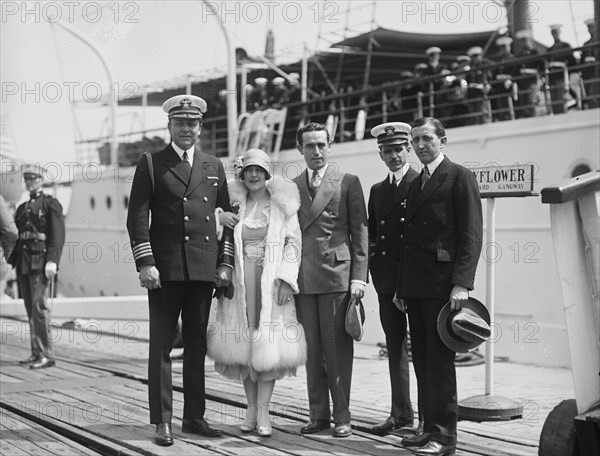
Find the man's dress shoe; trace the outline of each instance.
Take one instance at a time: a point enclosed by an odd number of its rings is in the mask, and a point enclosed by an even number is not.
[[[154,441],[157,445],[162,446],[169,446],[173,444],[174,440],[172,435],[171,424],[169,423],[161,423],[156,425],[156,428],[154,436]]]
[[[38,360],[29,366],[31,370],[32,369],[40,369],[47,368],[55,366],[55,360],[44,357],[43,357]]]
[[[182,427],[182,432],[187,433],[194,433],[208,437],[217,437],[221,435],[222,431],[216,428],[212,428],[205,419],[185,419],[184,417]]]
[[[330,429],[330,422],[327,420],[311,420],[303,426],[299,431],[303,434],[311,434],[319,432],[326,429]]]
[[[350,436],[352,433],[352,429],[350,423],[338,423],[340,424],[336,424],[334,428],[333,435],[335,437],[341,438]]]
[[[376,425],[372,428],[372,432],[378,435],[385,435],[388,433],[403,427],[413,427],[413,418],[396,418],[390,417],[385,421]]]
[[[24,360],[19,361],[19,364],[23,365],[24,364],[31,364],[39,360],[38,356],[32,355],[31,356]]]
[[[405,447],[421,447],[425,445],[430,441],[431,437],[431,433],[422,433],[422,434],[411,437],[402,438],[401,445]]]
[[[454,445],[444,445],[438,442],[434,441],[429,441],[426,445],[414,450],[417,455],[440,456],[455,456],[456,446]]]

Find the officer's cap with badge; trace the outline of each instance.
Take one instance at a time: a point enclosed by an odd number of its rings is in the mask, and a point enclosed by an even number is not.
[[[202,98],[192,95],[178,95],[168,99],[163,103],[162,108],[168,115],[169,119],[177,118],[192,119],[197,119],[201,120],[207,109],[207,104]]]
[[[389,122],[387,123],[381,124],[372,128],[371,133],[372,136],[377,138],[378,147],[382,148],[383,146],[403,144],[408,144],[409,141],[408,137],[412,128],[409,124],[401,122]]]
[[[27,163],[22,165],[21,170],[24,179],[43,178],[47,170],[38,163]]]

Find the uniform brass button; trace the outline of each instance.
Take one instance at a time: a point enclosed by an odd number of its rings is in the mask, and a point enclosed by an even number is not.
[[[209,236],[206,236],[205,239],[206,242],[209,242]]]
[[[189,236],[185,236],[184,239],[186,242],[189,241],[190,237],[189,239]]]
[[[381,251],[381,256],[386,256],[386,252],[384,250],[382,253]]]
[[[383,235],[379,238],[382,240],[385,240],[385,235]]]
[[[204,197],[203,200],[204,202],[208,202],[208,198],[206,197]]]
[[[187,197],[183,197],[183,201],[186,202],[188,201]]]
[[[423,226],[427,226],[427,222],[423,222],[422,225]]]
[[[188,215],[187,217],[186,215],[184,218],[184,222],[185,220],[187,222],[189,219]]]
[[[401,223],[405,221],[405,219],[403,216],[400,220]]]
[[[402,233],[400,236],[400,239],[403,239],[404,235]]]
[[[210,217],[208,216],[207,215],[205,219],[208,223],[210,221]]]
[[[380,223],[380,225],[385,225],[385,221],[383,219]]]

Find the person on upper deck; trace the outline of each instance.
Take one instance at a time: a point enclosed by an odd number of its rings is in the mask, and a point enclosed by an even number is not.
[[[474,46],[468,49],[467,54],[471,59],[470,68],[466,77],[468,85],[468,106],[470,117],[468,124],[482,124],[490,122],[490,113],[489,100],[487,96],[490,87],[489,83],[492,79],[492,74],[490,70],[480,68],[492,62],[485,62],[483,58],[483,49],[479,46]]]
[[[431,107],[432,101],[435,107],[434,110],[436,116],[440,116],[439,106],[444,102],[439,92],[443,82],[443,78],[441,77],[449,73],[448,67],[440,61],[442,50],[436,46],[431,46],[424,51],[428,59],[427,66],[423,72],[423,76],[439,76],[436,78],[428,81],[424,83],[425,100],[424,105]]]
[[[510,50],[514,39],[508,36],[502,36],[497,38],[495,43],[500,52],[495,56],[494,61],[499,64],[494,73],[494,81],[492,85],[491,102],[494,121],[500,121],[512,119],[514,115],[511,99],[514,103],[516,96],[516,86],[513,86],[513,78],[517,71],[512,61],[515,57]]]
[[[519,64],[518,68],[519,72],[516,76],[519,91],[518,102],[518,107],[516,111],[516,118],[531,117],[536,116],[536,107],[541,103],[540,92],[540,79],[543,74],[544,68],[544,63],[542,59]],[[523,29],[516,32],[515,36],[519,41],[520,49],[516,56],[518,58],[535,56],[540,54],[534,45],[532,32],[527,29]]]
[[[570,82],[569,67],[576,65],[577,62],[571,50],[572,46],[568,43],[561,40],[560,35],[562,28],[562,24],[553,24],[549,26],[551,33],[554,40],[554,44],[548,48],[548,53],[563,51],[560,55],[549,57],[550,63],[549,84],[552,110],[554,114],[563,113],[568,109],[576,104],[576,102],[570,89]]]
[[[586,93],[586,101],[585,105],[587,109],[592,109],[598,106],[598,100],[597,98],[600,93],[600,82],[594,79],[597,79],[596,71],[593,65],[599,60],[599,47],[597,43],[595,46],[582,50],[582,64],[586,66],[582,70],[582,75],[584,82]],[[585,42],[584,47],[596,42],[595,31],[595,21],[593,17],[585,21],[585,24],[590,35],[590,39]]]

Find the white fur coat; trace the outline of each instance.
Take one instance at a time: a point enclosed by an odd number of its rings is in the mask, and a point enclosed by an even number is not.
[[[228,365],[250,365],[259,372],[297,367],[306,363],[306,344],[304,330],[297,320],[294,300],[281,306],[277,304],[280,281],[288,282],[295,294],[299,293],[297,279],[301,257],[301,234],[297,214],[300,204],[299,190],[295,184],[281,179],[267,184],[270,200],[270,218],[265,241],[266,245],[261,284],[261,307],[259,327],[255,330],[249,330],[247,319],[244,278],[244,265],[242,247],[242,222],[238,223],[234,230],[235,254],[235,267],[232,278],[235,293],[231,301],[224,296],[211,310],[208,328],[208,356],[221,363]],[[242,182],[229,182],[229,192],[231,203],[240,202],[239,216],[242,221],[246,214],[247,189]]]

